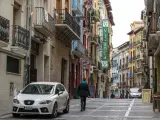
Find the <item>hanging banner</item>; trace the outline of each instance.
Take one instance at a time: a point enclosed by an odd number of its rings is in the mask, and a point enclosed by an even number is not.
[[[109,40],[108,33],[108,21],[109,20],[105,19],[103,21],[103,40],[102,44],[103,42],[102,47],[102,66],[103,68],[107,68],[108,66],[108,40],[109,42],[108,38]]]

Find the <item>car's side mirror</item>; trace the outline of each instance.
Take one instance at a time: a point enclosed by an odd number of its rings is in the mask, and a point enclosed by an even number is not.
[[[60,90],[59,95],[64,93],[62,92],[64,91],[61,91]]]

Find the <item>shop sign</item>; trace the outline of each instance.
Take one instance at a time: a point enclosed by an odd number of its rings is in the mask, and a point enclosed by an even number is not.
[[[108,49],[109,51],[108,47],[108,42],[109,44],[108,40],[109,42],[108,38],[109,40],[108,33],[108,21],[109,20],[105,19],[103,21],[103,40],[102,44],[103,42],[102,47],[102,66],[103,68],[107,68],[108,66]]]
[[[151,99],[151,89],[142,89],[142,102],[143,104],[147,104],[150,103]]]

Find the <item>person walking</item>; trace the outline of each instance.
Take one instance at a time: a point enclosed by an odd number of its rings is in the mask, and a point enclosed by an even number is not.
[[[86,97],[90,96],[89,86],[88,85],[85,78],[83,78],[83,79],[79,86],[78,85],[78,89],[77,92],[80,97],[81,101],[81,111],[85,110],[86,106]]]

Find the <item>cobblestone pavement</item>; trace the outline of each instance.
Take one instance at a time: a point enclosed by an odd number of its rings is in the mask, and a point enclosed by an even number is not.
[[[87,105],[86,111],[81,112],[80,109],[79,100],[76,100],[71,103],[71,105],[70,112],[67,114],[60,114],[58,118],[54,119],[57,120],[160,120],[160,114],[159,112],[155,112],[155,114],[152,110],[152,104],[142,104],[142,100],[140,99],[89,99]],[[33,116],[27,117],[25,116],[18,119],[48,119],[46,118],[45,118]],[[6,115],[8,116],[4,116],[0,119],[6,119],[4,118],[11,119],[15,119],[10,115]]]

